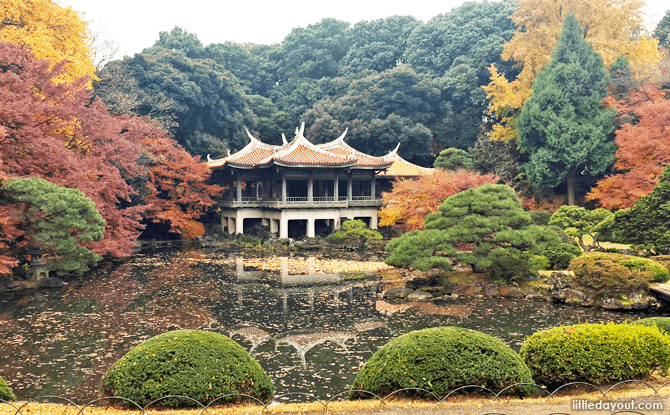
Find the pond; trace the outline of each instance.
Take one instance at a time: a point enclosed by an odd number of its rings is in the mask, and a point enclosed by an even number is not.
[[[268,272],[245,267],[241,259],[232,254],[189,251],[137,255],[119,264],[105,266],[78,282],[68,284],[65,289],[0,293],[0,373],[21,400],[47,395],[59,395],[83,404],[97,397],[101,377],[111,365],[133,347],[149,337],[174,329],[203,329],[230,335],[257,359],[273,380],[277,394],[292,392],[310,393],[319,398],[329,397],[347,389],[366,360],[389,340],[411,331],[433,326],[452,325],[475,329],[497,337],[518,351],[525,337],[540,329],[581,322],[628,321],[647,316],[639,313],[618,313],[522,300],[460,298],[456,300],[391,304],[380,299],[380,293],[394,283],[379,276],[363,277],[359,274],[319,274],[307,264],[301,276],[288,265],[289,259],[269,258],[260,261],[279,261],[283,272]],[[308,400],[296,395],[296,400]]]

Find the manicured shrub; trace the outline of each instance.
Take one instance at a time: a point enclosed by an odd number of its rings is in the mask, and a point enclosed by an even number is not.
[[[565,270],[569,268],[571,261],[582,254],[581,249],[576,245],[569,243],[562,243],[548,250],[544,254],[549,261],[551,269],[560,270]]]
[[[670,365],[670,339],[655,327],[646,327],[641,325],[611,324],[583,324],[559,327],[538,332],[529,337],[520,351],[520,356],[532,371],[535,383],[553,386],[576,381],[584,381],[597,384],[643,377],[658,369],[666,373]]]
[[[670,335],[670,317],[652,317],[648,318],[640,319],[632,323],[637,324],[649,327],[657,327],[663,332]]]
[[[0,401],[13,401],[17,400],[17,398],[15,394],[10,389],[7,384],[1,376],[0,379]]]
[[[653,256],[648,258],[659,263],[664,266],[664,267],[670,271],[670,255],[656,255],[658,256]]]
[[[478,385],[497,390],[516,383],[527,382],[532,383],[530,371],[516,353],[498,339],[483,333],[459,327],[436,327],[408,333],[393,340],[381,348],[371,357],[358,374],[352,386],[352,390],[366,390],[380,395],[384,395],[402,388],[423,388],[441,397],[461,386]],[[531,393],[532,388],[520,386],[516,392]],[[419,393],[407,392],[406,395],[422,395]],[[371,397],[361,393],[359,397]]]
[[[210,332],[194,330],[181,330],[164,333],[149,339],[132,349],[112,366],[104,376],[102,382],[102,394],[106,396],[120,396],[145,405],[158,398],[170,395],[184,395],[205,404],[223,395],[232,394],[247,394],[265,401],[273,396],[273,386],[270,379],[260,365],[238,344],[224,335]],[[175,407],[194,405],[186,399],[161,400],[157,405]]]
[[[658,263],[648,259],[620,254],[590,252],[583,254],[571,263],[570,268],[574,273],[574,282],[581,287],[598,291],[604,295],[615,294],[623,294],[630,291],[647,289],[651,281],[663,282],[669,279],[668,270]]]
[[[327,238],[329,241],[338,242],[355,242],[362,243],[380,240],[384,239],[382,236],[377,230],[369,229],[363,220],[347,220],[342,223],[341,229],[330,234]]]

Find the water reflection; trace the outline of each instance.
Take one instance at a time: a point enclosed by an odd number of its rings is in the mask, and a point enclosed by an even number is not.
[[[387,287],[380,278],[351,279],[339,274],[320,273],[316,260],[301,262],[302,274],[296,274],[289,258],[267,258],[276,262],[277,273],[246,268],[240,258],[219,253],[209,254],[194,251],[168,254],[139,255],[118,265],[99,270],[77,285],[73,284],[61,290],[32,293],[4,293],[0,295],[0,373],[22,400],[48,394],[62,395],[82,402],[95,398],[101,377],[110,365],[133,347],[148,337],[173,329],[205,329],[227,334],[245,347],[263,366],[275,383],[277,393],[308,392],[321,397],[331,396],[347,388],[362,365],[381,346],[398,335],[426,327],[454,325],[476,329],[500,338],[517,350],[525,337],[537,330],[562,324],[633,319],[640,315],[569,308],[543,303],[499,299],[485,300],[463,299],[447,302],[420,302],[392,304],[378,298],[378,294]]]

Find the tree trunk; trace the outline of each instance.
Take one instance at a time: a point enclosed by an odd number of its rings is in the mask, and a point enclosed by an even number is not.
[[[576,169],[572,169],[568,172],[567,179],[567,187],[568,205],[572,206],[575,205],[575,194],[576,178],[577,174],[576,173]]]

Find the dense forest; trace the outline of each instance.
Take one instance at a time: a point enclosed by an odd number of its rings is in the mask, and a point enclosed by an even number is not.
[[[246,128],[267,143],[280,144],[282,133],[289,137],[301,122],[306,122],[305,136],[316,143],[331,141],[348,127],[347,144],[372,155],[384,155],[400,143],[400,156],[423,166],[454,164],[469,171],[456,174],[459,183],[504,182],[531,201],[527,208],[557,208],[551,194],[567,194],[571,204],[577,201],[614,209],[629,207],[654,188],[670,156],[666,146],[670,127],[669,12],[648,35],[642,29],[642,3],[630,0],[619,0],[615,9],[606,1],[564,0],[471,1],[424,22],[405,15],[352,24],[330,18],[291,32],[281,43],[270,45],[227,43],[203,45],[196,35],[177,27],[158,34],[158,40],[134,56],[94,66],[94,56],[101,53],[77,12],[49,0],[29,2],[10,0],[0,6],[0,149],[0,274],[6,274],[35,252],[49,252],[62,270],[82,272],[104,255],[125,256],[146,225],[160,222],[189,239],[205,232],[198,220],[222,189],[207,182],[208,172],[199,157],[220,157],[247,144]],[[573,32],[585,42],[578,47],[558,43],[567,16],[576,17]],[[418,187],[429,193],[444,183],[434,181]],[[391,224],[405,213],[397,211],[381,217]],[[76,199],[77,213],[57,206],[71,206]],[[50,183],[23,182],[31,177]],[[92,252],[77,250],[74,246],[85,246]]]

